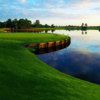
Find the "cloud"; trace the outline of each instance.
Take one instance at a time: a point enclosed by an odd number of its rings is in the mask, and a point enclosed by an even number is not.
[[[57,6],[61,6],[65,3],[63,1],[58,1]]]
[[[54,7],[50,4],[46,3],[44,4],[47,9]]]
[[[28,18],[32,19],[36,18],[41,20],[45,20],[46,24],[48,22],[50,23],[51,20],[55,21],[55,23],[59,23],[66,24],[65,21],[65,19],[68,23],[69,21],[68,25],[71,22],[76,23],[80,23],[80,24],[85,21],[91,23],[95,25],[95,23],[100,23],[96,20],[98,19],[99,21],[100,13],[100,8],[99,6],[100,0],[95,0],[97,1],[91,0],[15,0],[11,2],[11,0],[4,0],[6,1],[0,0],[0,18],[1,20],[6,18],[6,19],[11,17],[12,18],[19,17],[24,18]],[[15,13],[16,10],[16,15]]]
[[[76,1],[73,0],[71,3],[71,6],[76,7],[87,7],[91,5],[91,1],[90,3],[91,0],[76,0],[78,1],[74,0]]]
[[[21,0],[21,3],[25,3],[27,1],[25,0]]]

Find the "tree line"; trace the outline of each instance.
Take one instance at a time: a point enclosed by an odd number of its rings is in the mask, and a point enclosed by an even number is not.
[[[0,22],[0,28],[8,28],[21,29],[35,28],[54,28],[55,27],[53,23],[51,26],[47,24],[43,25],[39,23],[41,22],[38,20],[36,20],[33,24],[31,20],[25,19],[15,19],[11,20],[13,19],[9,19],[3,22]]]
[[[27,19],[15,19],[11,20],[13,19],[9,19],[3,22],[0,22],[0,28],[9,28],[17,30],[18,29],[23,29],[38,28],[50,28],[59,29],[74,30],[83,30],[92,29],[96,29],[100,30],[100,26],[88,26],[87,23],[82,23],[81,26],[68,25],[64,26],[55,26],[54,24],[50,25],[46,24],[45,25],[41,24],[39,20],[36,20],[36,21],[32,23],[32,21]]]

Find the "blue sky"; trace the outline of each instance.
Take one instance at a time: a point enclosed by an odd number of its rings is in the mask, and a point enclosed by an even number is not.
[[[70,25],[68,24],[77,25],[81,25],[82,22],[88,23],[90,25],[100,25],[100,21],[99,23],[100,17],[100,0],[0,0],[0,21],[3,21],[8,19],[9,18],[13,18],[11,19],[18,18],[27,18],[33,21],[33,22],[38,19],[39,20],[40,20],[42,24],[52,24],[52,23],[56,25]]]

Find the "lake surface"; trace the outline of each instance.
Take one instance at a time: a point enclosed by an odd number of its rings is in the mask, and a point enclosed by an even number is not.
[[[100,32],[97,30],[88,30],[87,32],[77,31],[71,31],[61,30],[57,30],[53,32],[55,33],[69,35],[71,38],[71,43],[68,47],[61,50],[49,53],[48,53],[37,55],[39,59],[51,66],[58,70],[62,72],[79,78],[85,80],[95,83],[100,84]],[[51,32],[52,33],[50,30],[49,33]]]

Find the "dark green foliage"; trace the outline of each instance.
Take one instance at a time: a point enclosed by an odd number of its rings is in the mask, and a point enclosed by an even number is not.
[[[46,24],[45,23],[45,28],[49,28],[50,26]]]
[[[30,29],[35,28],[40,28],[47,29],[47,28],[55,30],[57,29],[61,29],[70,30],[68,31],[73,30],[86,30],[91,29],[100,30],[100,26],[88,26],[86,22],[85,25],[83,22],[81,26],[70,25],[64,26],[55,26],[54,24],[50,25],[46,24],[45,25],[41,24],[39,20],[37,20],[33,23],[32,24],[31,20],[25,19],[18,19],[20,20],[16,19],[13,20],[11,19],[6,20],[8,21],[0,22],[0,28],[11,28],[12,30],[13,31],[19,29],[28,29],[32,28]]]
[[[37,20],[36,21],[33,25],[33,27],[37,27],[36,28],[40,27],[40,22],[41,21]]]
[[[19,20],[15,19],[13,21],[13,26],[16,30],[18,27],[18,21]]]
[[[20,19],[18,22],[18,29],[26,29],[30,28],[32,23],[31,22],[30,20],[26,19]]]
[[[6,22],[6,27],[8,28],[12,28],[13,26],[13,21],[10,19],[9,18]]]
[[[67,25],[69,26],[63,27],[67,30],[81,30],[81,27],[79,26]]]
[[[8,19],[8,20],[4,22],[0,22],[0,28],[5,28],[18,29],[24,29],[31,28],[32,24],[32,22],[30,20],[26,19],[18,19],[20,20],[14,19],[15,20]]]
[[[81,28],[81,30],[87,30],[87,22],[86,24],[82,23]]]
[[[7,24],[6,22],[0,22],[0,28],[5,28]]]
[[[51,26],[51,28],[54,28],[55,27],[53,23]]]

